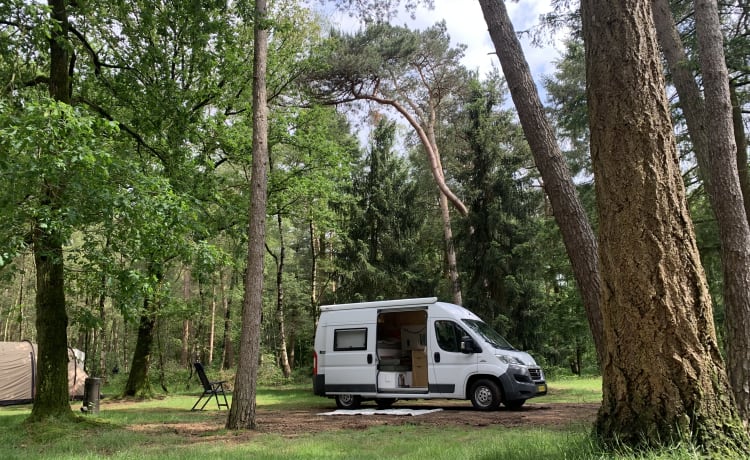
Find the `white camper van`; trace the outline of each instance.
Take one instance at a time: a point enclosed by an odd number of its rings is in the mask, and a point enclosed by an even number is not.
[[[438,302],[436,298],[420,298],[322,306],[315,338],[313,388],[315,395],[335,398],[338,408],[355,409],[365,400],[374,400],[379,408],[388,407],[399,399],[469,399],[475,408],[482,410],[496,410],[501,403],[512,409],[520,408],[527,399],[546,394],[547,387],[543,372],[529,354],[515,349],[506,340],[470,311],[454,304]]]

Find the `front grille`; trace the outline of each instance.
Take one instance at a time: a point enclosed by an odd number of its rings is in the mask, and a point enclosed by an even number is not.
[[[541,368],[535,367],[537,368],[529,368],[528,370],[532,380],[537,381],[543,380],[543,374]]]

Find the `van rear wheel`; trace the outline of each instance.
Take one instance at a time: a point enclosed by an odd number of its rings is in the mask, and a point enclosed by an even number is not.
[[[498,385],[494,381],[487,379],[480,379],[474,383],[471,389],[470,397],[473,407],[479,410],[488,411],[497,410],[501,402],[501,391]]]
[[[346,394],[342,395],[336,395],[335,399],[337,407],[341,409],[356,409],[360,407],[361,403],[361,397],[356,395]]]

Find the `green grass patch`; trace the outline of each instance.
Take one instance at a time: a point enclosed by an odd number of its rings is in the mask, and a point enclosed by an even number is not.
[[[532,401],[563,403],[601,403],[602,397],[602,382],[600,377],[571,377],[563,379],[555,380],[548,383],[548,394]]]
[[[389,425],[286,436],[262,432],[229,431],[222,427],[228,412],[215,410],[215,402],[209,402],[208,411],[190,412],[198,396],[198,390],[192,394],[182,394],[146,401],[104,399],[99,415],[80,416],[75,423],[24,423],[32,406],[0,407],[0,459],[159,459],[202,460],[206,458],[270,460],[283,459],[382,459],[437,460],[474,459],[478,460],[603,459],[661,460],[702,458],[688,448],[646,453],[623,452],[617,455],[600,451],[590,438],[591,426],[574,424],[555,428],[507,428],[492,425],[483,427],[456,426],[452,427],[423,425],[417,420],[407,425]],[[260,410],[278,410],[332,408],[332,400],[312,395],[309,387],[304,385],[259,388],[257,402]],[[596,403],[601,401],[600,380],[595,378],[571,379],[550,381],[550,395],[533,400],[545,403]],[[193,432],[186,432],[185,426],[199,427]],[[78,412],[81,402],[72,404],[73,410]]]

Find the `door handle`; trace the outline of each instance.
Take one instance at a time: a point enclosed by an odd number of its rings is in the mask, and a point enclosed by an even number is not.
[[[367,357],[367,362],[368,364],[372,364],[373,362],[373,358],[372,354],[368,354]]]
[[[440,353],[438,352],[434,352],[434,362],[439,363],[440,361]]]

